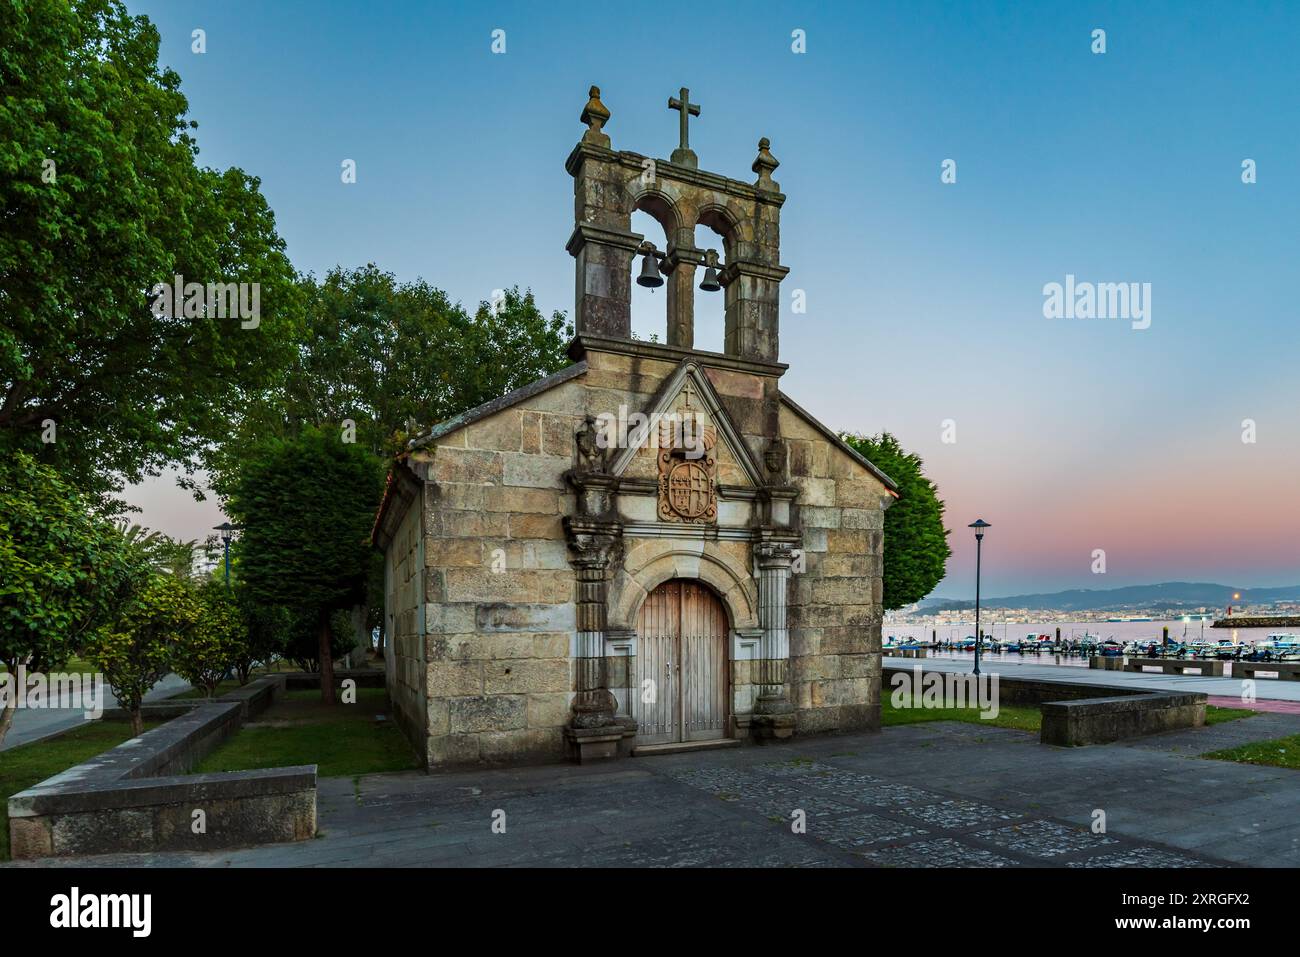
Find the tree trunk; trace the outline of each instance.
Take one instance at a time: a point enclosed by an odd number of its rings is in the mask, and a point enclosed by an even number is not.
[[[321,610],[319,618],[319,647],[318,652],[320,664],[321,692],[322,703],[329,705],[335,704],[334,672],[332,657],[329,611]]]
[[[12,724],[13,719],[16,709],[17,702],[15,696],[14,700],[7,702],[2,712],[0,712],[0,745],[2,745]]]
[[[137,737],[143,733],[142,707],[138,705],[131,710],[131,725],[133,737]]]

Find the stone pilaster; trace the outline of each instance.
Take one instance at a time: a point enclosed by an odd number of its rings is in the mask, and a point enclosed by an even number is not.
[[[779,359],[779,296],[780,282],[789,271],[786,267],[745,260],[729,261],[718,278],[725,291],[725,353],[743,358],[774,362]]]
[[[607,573],[618,534],[617,526],[573,520],[566,523],[577,581],[576,624],[576,693],[572,708],[571,726],[575,728],[597,728],[613,724],[616,711],[615,699],[608,689],[605,642]]]
[[[795,551],[793,542],[768,540],[756,544],[755,551],[759,590],[759,620],[762,631],[758,669],[759,694],[755,704],[754,727],[758,738],[787,738],[793,733],[794,715],[788,692],[787,673],[789,658],[789,636],[787,622],[787,592]]]
[[[575,259],[576,280],[575,303],[575,332],[579,335],[586,334],[617,338],[631,338],[631,272],[634,255],[644,236],[616,226],[601,226],[579,222],[565,247]]]

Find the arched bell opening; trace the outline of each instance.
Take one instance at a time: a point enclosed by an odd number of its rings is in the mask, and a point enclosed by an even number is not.
[[[667,342],[668,318],[668,292],[659,257],[644,248],[632,260],[631,311],[631,330],[634,339],[662,343]],[[631,214],[631,231],[645,236],[646,242],[652,244],[657,252],[662,254],[667,244],[667,232],[649,212],[638,209]],[[655,281],[653,285],[649,283],[650,278]]]
[[[709,226],[700,223],[694,228],[694,246],[704,254],[705,262],[696,268],[693,278],[694,349],[720,353],[724,352],[725,332],[725,294],[718,280],[724,262],[723,244],[715,231]]]

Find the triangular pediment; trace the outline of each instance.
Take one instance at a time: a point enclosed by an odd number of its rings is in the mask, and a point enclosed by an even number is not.
[[[702,367],[688,358],[664,381],[648,406],[627,430],[628,440],[620,446],[610,465],[611,474],[621,477],[650,477],[656,471],[655,457],[661,445],[687,434],[707,442],[718,460],[718,479],[721,484],[757,487],[763,484],[762,472],[751,451],[722,404],[714,387]]]

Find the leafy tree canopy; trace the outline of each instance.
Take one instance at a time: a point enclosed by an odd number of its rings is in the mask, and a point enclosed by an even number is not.
[[[172,665],[175,671],[193,685],[202,688],[210,699],[223,677],[242,658],[247,641],[248,628],[235,594],[219,580],[210,577],[198,583],[194,590],[199,612],[195,625],[184,641],[177,645],[172,656]]]
[[[228,511],[243,527],[239,549],[239,576],[251,599],[260,604],[327,613],[357,601],[362,594],[373,553],[367,540],[382,490],[381,465],[363,447],[343,442],[336,430],[310,428],[295,438],[270,440],[249,450],[228,501]]]
[[[202,169],[178,74],[158,65],[159,33],[145,17],[131,17],[120,0],[5,0],[0,9],[0,293],[0,455],[22,449],[57,467],[81,487],[102,494],[175,462],[194,464],[201,449],[228,432],[248,391],[265,387],[291,358],[291,344],[300,340],[298,286],[258,180],[239,170]],[[214,318],[206,303],[197,315],[157,315],[148,292],[178,276],[194,284],[235,283],[259,284],[259,321],[254,329],[239,316]]]
[[[50,671],[63,665],[92,633],[112,622],[143,585],[149,570],[144,554],[132,546],[114,525],[93,513],[84,499],[55,472],[22,452],[0,460],[0,661],[12,670],[21,663],[33,670]]]
[[[841,438],[898,483],[899,499],[885,512],[884,537],[883,607],[894,609],[919,601],[931,592],[943,577],[950,550],[943,522],[944,505],[935,486],[924,474],[920,457],[904,450],[895,437],[886,432],[874,437],[846,433]]]
[[[189,639],[202,613],[195,586],[190,580],[154,571],[137,597],[129,603],[111,628],[100,629],[86,644],[85,655],[103,675],[122,707],[131,712],[133,731],[138,734],[142,727],[141,706],[148,691],[172,670],[177,652]]]

